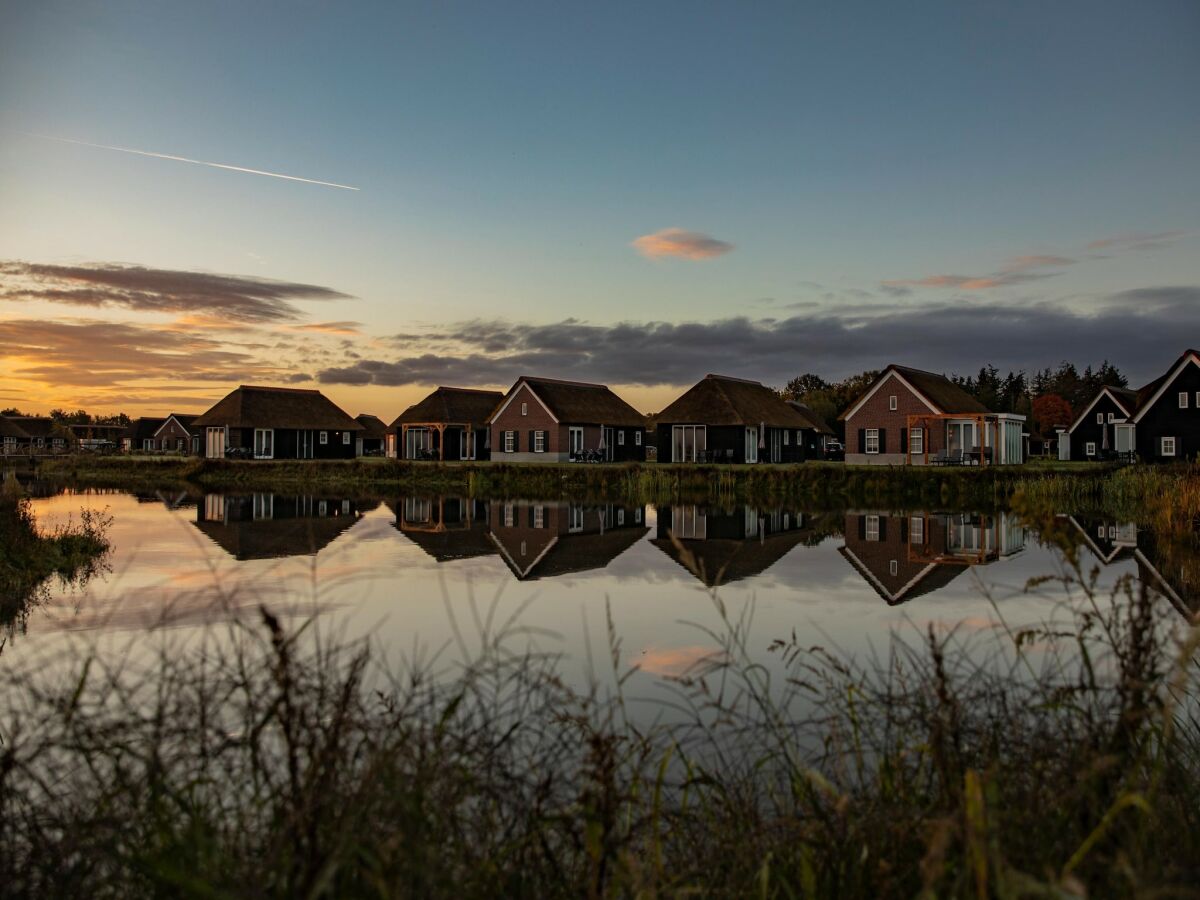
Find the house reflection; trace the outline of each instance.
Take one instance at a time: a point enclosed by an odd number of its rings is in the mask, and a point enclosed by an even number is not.
[[[436,498],[409,496],[388,504],[395,516],[394,527],[439,563],[492,555],[498,552],[488,535],[488,501],[451,497]]]
[[[256,493],[245,495],[206,494],[197,505],[196,527],[237,560],[263,559],[316,554],[353,525],[366,513],[378,506],[378,502],[308,495],[284,495],[269,493]]]
[[[1107,566],[1128,560],[1135,562],[1139,582],[1165,598],[1189,621],[1200,611],[1200,556],[1194,541],[1180,546],[1175,542],[1161,542],[1152,529],[1139,527],[1136,523],[1085,515],[1063,515],[1058,517],[1073,526],[1075,537],[1101,565]]]
[[[489,510],[489,538],[518,580],[533,580],[605,568],[649,531],[645,523],[645,510],[643,506],[594,505],[560,502],[493,501]]]
[[[903,514],[869,511],[855,511],[845,515],[845,544],[839,552],[890,606],[941,590],[970,567],[989,564],[1012,557],[1021,552],[1025,542],[1025,529],[1013,515],[1002,512],[994,514],[953,514],[918,512]]]
[[[651,542],[707,586],[714,587],[762,574],[800,543],[814,542],[827,534],[802,512],[778,509],[767,511],[748,506],[724,509],[692,505],[680,505],[658,509],[656,538]]]

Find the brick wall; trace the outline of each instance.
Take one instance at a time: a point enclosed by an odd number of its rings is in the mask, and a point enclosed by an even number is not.
[[[564,453],[568,451],[566,430],[558,426],[550,415],[529,389],[524,383],[499,417],[489,427],[492,458],[504,459],[504,431],[516,431],[519,438],[515,452],[525,453],[532,452],[529,432],[535,430],[547,431],[545,453]],[[521,403],[526,404],[526,415],[521,414]]]
[[[877,428],[883,431],[884,445],[881,449],[881,455],[893,456],[902,453],[902,448],[907,448],[907,443],[901,444],[901,432],[907,428],[907,415],[927,414],[931,412],[927,405],[891,372],[886,380],[853,416],[846,420],[846,454],[865,454],[865,447],[860,445],[860,429]],[[931,455],[945,447],[945,422],[935,420],[926,424],[926,447]],[[897,398],[897,409],[892,411],[889,407],[891,395]]]

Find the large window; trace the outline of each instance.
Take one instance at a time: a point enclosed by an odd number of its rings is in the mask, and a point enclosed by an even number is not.
[[[514,439],[515,435],[514,431],[508,430],[503,433],[503,452],[510,453],[514,452],[515,443]]]
[[[706,452],[706,428],[702,425],[675,425],[672,429],[672,462],[695,462],[703,459]]]
[[[533,451],[537,453],[545,453],[546,431],[539,430],[534,432],[533,437]]]
[[[879,429],[869,428],[865,430],[865,445],[863,451],[868,454],[879,454]]]
[[[879,541],[879,515],[869,515],[865,517],[865,540],[874,542]]]
[[[911,516],[909,525],[910,543],[920,545],[924,543],[924,518],[921,516]]]
[[[572,459],[578,456],[584,451],[584,429],[580,426],[569,426],[569,452]]]
[[[745,461],[748,463],[756,463],[758,460],[759,438],[759,429],[756,427],[747,427],[745,431]]]
[[[1176,456],[1176,437],[1160,437],[1160,454],[1165,457],[1169,456],[1172,457]]]
[[[429,428],[419,427],[405,429],[405,459],[419,459],[426,455],[432,448],[432,436]]]
[[[503,507],[503,523],[505,527],[514,527],[515,523],[515,506],[511,503],[506,503]]]
[[[569,508],[569,514],[568,529],[569,533],[577,533],[582,531],[584,526],[584,509],[582,505],[576,504],[572,504]]]
[[[273,433],[273,429],[255,429],[254,434],[254,457],[258,459],[270,459],[274,456]]]
[[[924,441],[922,428],[911,428],[909,436],[909,446],[910,452],[914,455],[924,454]]]
[[[679,539],[706,539],[706,514],[695,505],[675,507],[672,513],[672,534]]]

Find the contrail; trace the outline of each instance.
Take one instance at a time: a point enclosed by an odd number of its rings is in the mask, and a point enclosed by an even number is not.
[[[30,134],[30,136],[46,140],[155,158],[177,161],[226,170],[275,178],[353,191],[360,191],[358,187],[244,167],[199,160],[180,156],[88,142],[39,134]]]

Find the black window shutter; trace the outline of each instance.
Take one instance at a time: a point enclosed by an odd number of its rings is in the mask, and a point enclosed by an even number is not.
[[[886,429],[880,427],[879,432],[879,452],[882,454],[887,452]]]
[[[865,541],[866,537],[866,517],[861,515],[857,517],[858,531],[858,538]]]
[[[860,428],[858,431],[858,442],[857,453],[864,453],[866,449],[865,438],[865,428]]]
[[[520,430],[513,430],[513,438],[514,442],[513,449],[515,453],[520,451]]]
[[[528,506],[528,524],[530,528],[534,527],[535,522],[534,509],[533,505]]]
[[[531,452],[536,450],[536,442],[535,438],[536,432],[535,430],[529,430],[528,434],[529,436],[529,451]]]
[[[879,539],[881,543],[887,540],[887,526],[889,517],[881,515],[879,518]]]
[[[909,441],[909,429],[903,427],[900,431],[900,453],[907,453]]]
[[[909,524],[907,515],[900,518],[900,537],[902,542],[907,543],[908,540]]]

